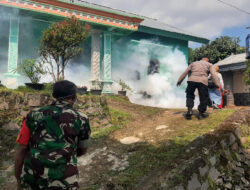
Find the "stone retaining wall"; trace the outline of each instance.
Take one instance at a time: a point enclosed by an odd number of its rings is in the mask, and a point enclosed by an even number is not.
[[[167,171],[163,168],[153,174],[146,179],[144,184],[137,188],[138,189],[148,190],[155,189],[178,190],[225,190],[229,189],[236,190],[250,190],[250,149],[248,140],[250,140],[249,128],[250,120],[250,108],[246,108],[238,111],[214,131],[198,138],[188,145],[184,153],[177,160],[176,167],[171,171]]]
[[[32,93],[22,93],[5,90],[1,90],[0,93],[0,116],[2,116],[1,113],[7,114],[11,112],[12,113],[16,113],[9,118],[12,120],[18,117],[24,117],[31,110],[36,107],[41,107],[52,103],[53,99],[50,95],[46,94]],[[102,127],[109,126],[111,121],[107,104],[105,96],[83,95],[84,96],[79,96],[75,105],[75,109],[88,115],[90,119],[94,124],[96,126],[100,125]],[[8,122],[4,120],[5,124]],[[1,126],[1,120],[0,122],[0,128]],[[98,123],[95,121],[98,120]]]
[[[0,91],[0,110],[6,109],[4,110],[13,109],[21,109],[27,106],[28,107],[37,107],[42,106],[48,104],[52,102],[52,99],[50,95],[44,94],[25,93],[17,93],[10,91]]]
[[[7,90],[0,90],[0,172],[2,168],[6,168],[12,164],[13,164],[13,160],[15,145],[16,145],[15,140],[18,134],[23,119],[29,111],[36,107],[41,107],[52,103],[53,99],[50,95],[46,94],[30,93],[21,93],[13,91]],[[105,96],[82,95],[84,96],[78,96],[78,99],[74,107],[79,111],[89,116],[91,125],[97,127],[102,127],[102,128],[111,126],[111,119]]]

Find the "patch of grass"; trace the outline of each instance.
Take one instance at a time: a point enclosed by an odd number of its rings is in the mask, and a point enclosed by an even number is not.
[[[128,103],[129,101],[127,97],[120,96],[114,95],[108,95],[104,97],[107,97],[105,98],[116,100],[117,101],[124,102]]]
[[[94,113],[89,113],[88,116],[91,117],[95,117],[99,116],[100,113],[96,112]]]
[[[1,84],[0,89],[6,89],[8,88],[3,85],[2,86]]]
[[[86,188],[89,190],[95,190],[99,188],[101,186],[98,184],[94,185],[90,185]]]
[[[233,109],[225,109],[215,112],[211,113],[209,118],[203,120],[199,120],[195,119],[188,121],[184,119],[182,120],[175,121],[174,125],[175,124],[179,126],[184,126],[180,128],[176,128],[176,130],[174,134],[176,136],[173,138],[182,139],[180,140],[185,141],[188,143],[192,141],[198,137],[203,135],[214,129],[222,123],[231,115],[236,111]]]
[[[99,127],[91,127],[92,133],[91,137],[95,139],[98,139],[103,138],[108,136],[114,131],[120,128],[121,127],[114,126],[110,126],[112,127],[108,127],[100,129]]]
[[[0,185],[4,183],[6,180],[6,178],[2,177],[0,177]]]
[[[16,140],[18,133],[18,131],[4,130],[0,128],[0,167],[2,162],[2,161],[10,159],[12,159],[13,154],[12,157],[10,153],[15,147],[16,145],[15,139]]]
[[[167,146],[163,144],[159,146],[155,146],[147,144],[138,144],[136,148],[136,151],[132,152],[130,157],[129,158],[129,167],[124,170],[125,171],[115,172],[111,173],[118,182],[118,184],[122,185],[125,189],[134,189],[136,184],[144,177],[148,175],[152,171],[156,169],[156,168],[165,167],[171,163],[170,161],[174,159],[176,156],[182,152],[184,147],[183,144],[178,144],[174,142],[172,142]]]
[[[5,160],[12,159],[10,152],[10,151],[14,149],[16,144],[15,141],[17,137],[18,133],[18,130],[13,130],[3,129],[2,125],[3,126],[11,121],[17,121],[19,118],[20,120],[19,111],[17,110],[0,110],[0,167],[1,169],[2,162]]]
[[[11,120],[18,119],[19,114],[19,110],[0,110],[0,127],[1,127],[5,124],[9,123]]]
[[[18,86],[18,88],[16,89],[11,89],[4,87],[0,87],[0,91],[3,92],[21,93],[37,93],[41,94],[50,95],[52,92],[52,88],[53,84],[51,83],[44,83],[44,89],[42,90],[35,90],[31,88],[24,86]]]
[[[243,147],[247,149],[250,148],[250,135],[246,136],[247,139],[247,141],[244,145],[243,143]]]
[[[145,115],[149,116],[153,115],[157,113],[159,113],[164,109],[152,107],[145,107],[144,111]]]
[[[0,94],[1,96],[14,95],[18,95],[23,96],[24,94],[25,93],[21,92],[11,89],[5,88],[0,88]]]
[[[215,185],[212,179],[208,176],[209,189],[212,190],[216,189]]]
[[[35,93],[38,91],[31,88],[24,86],[18,86],[18,88],[13,91],[15,91],[20,92],[29,93],[32,92],[30,93]]]
[[[12,176],[14,176],[15,172],[14,173],[14,169],[11,171],[7,172],[7,176],[8,178]]]
[[[98,139],[101,138],[109,136],[112,132],[118,129],[119,129],[129,122],[132,116],[129,113],[123,112],[119,110],[111,109],[110,107],[109,112],[111,117],[111,121],[112,125],[111,127],[107,127],[103,128],[93,126],[92,128],[91,126],[92,134],[92,138]]]
[[[1,166],[0,164],[0,170],[5,170],[9,167],[7,166]]]
[[[53,90],[53,83],[44,83],[44,89],[42,90],[49,92],[51,92],[52,94]]]
[[[241,131],[242,129],[243,135],[247,138],[247,142],[244,144],[243,145],[244,148],[250,148],[250,127],[249,129],[250,125],[249,124],[246,126],[241,126]],[[248,127],[248,133],[243,129],[246,127]]]
[[[44,89],[42,90],[37,90],[24,86],[18,86],[18,88],[12,91],[18,92],[29,93],[34,93],[45,94],[49,95],[52,94],[52,85],[54,84],[50,83],[45,83],[44,85]]]
[[[123,177],[119,178],[119,184],[128,184],[132,181],[131,180],[130,178],[125,176],[126,177]]]
[[[125,112],[111,108],[109,108],[109,111],[111,118],[112,125],[120,127],[122,127],[126,124],[131,120],[132,115],[126,112]]]

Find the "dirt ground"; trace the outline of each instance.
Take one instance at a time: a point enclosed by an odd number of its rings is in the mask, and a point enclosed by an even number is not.
[[[152,143],[156,143],[167,139],[177,135],[176,132],[183,131],[187,129],[188,130],[189,125],[196,124],[203,124],[207,122],[206,120],[197,120],[198,111],[194,109],[194,114],[192,117],[192,121],[187,121],[184,117],[185,112],[186,114],[186,109],[172,109],[152,108],[145,106],[141,106],[133,104],[129,104],[129,107],[126,102],[122,102],[109,100],[108,103],[110,107],[124,111],[132,114],[131,122],[121,129],[114,132],[109,138],[119,141],[125,137],[134,136],[141,139],[142,141],[146,141]],[[216,112],[220,112],[220,110],[215,110],[208,108],[207,112],[210,114],[215,114]],[[231,107],[225,109],[230,109],[234,110],[241,109],[244,107]],[[162,130],[156,129],[157,127],[161,128],[162,125]]]
[[[121,128],[111,133],[108,137],[97,139],[93,139],[93,142],[87,154],[78,159],[80,176],[80,190],[109,189],[133,189],[133,184],[138,182],[138,180],[144,173],[140,173],[135,165],[139,163],[141,159],[145,159],[148,155],[139,155],[140,159],[138,159],[138,150],[146,147],[152,150],[163,143],[178,138],[182,138],[190,141],[200,135],[214,130],[214,128],[222,122],[236,110],[241,108],[236,107],[228,109],[224,109],[224,111],[207,109],[211,116],[209,119],[199,120],[193,115],[193,120],[187,121],[183,116],[185,109],[166,109],[141,106],[129,103],[127,100],[119,99],[107,98],[109,107],[113,109],[122,111],[131,114],[131,119],[127,124]],[[0,190],[12,190],[16,188],[14,178],[15,177],[11,176],[8,178],[9,182],[3,184]],[[154,169],[156,168],[152,165],[145,173]],[[138,179],[131,179],[137,177]]]

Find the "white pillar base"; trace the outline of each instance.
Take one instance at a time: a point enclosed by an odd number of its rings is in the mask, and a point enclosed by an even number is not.
[[[8,77],[6,80],[6,86],[11,89],[16,89],[18,86],[18,79],[16,78]]]

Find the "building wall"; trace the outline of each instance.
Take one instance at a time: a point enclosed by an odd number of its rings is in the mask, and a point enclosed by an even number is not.
[[[49,22],[44,21],[40,20],[34,20],[31,18],[24,17],[23,19],[20,19],[19,32],[19,46],[18,55],[19,63],[21,63],[23,61],[21,60],[33,58],[35,59],[38,58],[38,52],[40,44],[39,41],[41,39],[42,35],[42,31],[48,28],[51,23]]]
[[[236,71],[238,72],[234,72],[233,75],[233,85],[234,87],[233,92],[236,93],[249,93],[250,91],[250,85],[246,85],[243,81],[244,72],[242,71]]]
[[[223,72],[222,74],[224,83],[224,87],[225,89],[233,91],[233,93],[250,93],[250,85],[246,85],[243,81],[244,71],[236,71],[234,72],[230,71],[228,72]]]
[[[6,8],[0,6],[0,80],[6,85],[6,80],[5,74],[8,70],[8,56],[9,40],[10,22],[10,18],[18,16],[19,20],[19,28],[18,51],[18,64],[20,64],[23,60],[28,59],[35,59],[39,58],[38,52],[42,35],[42,32],[46,29],[53,23],[52,20],[37,17],[33,17],[33,15],[28,15],[28,13],[23,14],[25,12],[14,14],[14,9]],[[87,41],[82,46],[84,49],[84,53],[77,57],[72,60],[73,65],[69,65],[69,67],[79,65],[84,65],[90,69],[90,64],[91,46],[90,48],[91,41],[90,36]],[[18,78],[19,85],[21,85],[29,80],[23,77]],[[82,67],[77,70],[75,70],[72,72],[79,71]]]
[[[38,58],[39,40],[41,38],[42,32],[44,29],[48,28],[49,24],[49,23],[44,21],[38,20],[33,20],[29,17],[21,16],[19,18],[19,29],[18,50],[18,61],[19,65],[24,59]],[[0,74],[3,78],[3,74],[7,72],[8,60],[9,37],[10,17],[14,15],[9,14],[9,15],[4,18],[6,19],[0,19],[1,32],[0,33],[0,44],[1,42],[0,49]],[[6,27],[1,27],[4,26]]]
[[[0,12],[0,15],[0,48],[0,80],[2,80],[4,79],[3,74],[4,73],[7,71],[8,61],[8,49],[9,41],[8,37],[9,31],[9,25],[10,25],[9,21],[9,17],[6,16],[2,17],[1,16],[3,16]],[[1,8],[0,11],[2,11]]]
[[[234,87],[233,78],[233,73],[231,72],[224,72],[222,73],[221,73],[223,78],[224,86],[224,88],[228,90],[233,91]]]

